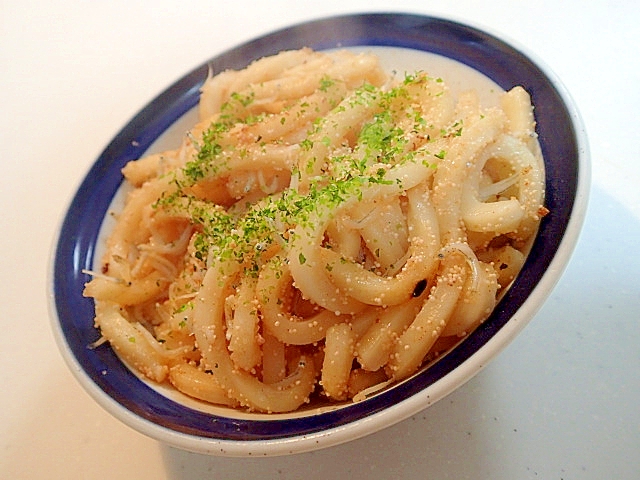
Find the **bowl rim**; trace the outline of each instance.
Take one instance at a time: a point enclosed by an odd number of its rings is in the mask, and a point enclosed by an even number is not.
[[[355,420],[333,427],[300,434],[269,439],[240,439],[208,438],[174,430],[143,417],[128,409],[99,387],[84,369],[72,351],[61,325],[55,295],[57,247],[61,241],[62,225],[69,212],[66,208],[51,249],[48,278],[50,320],[56,342],[65,361],[76,378],[91,397],[107,411],[130,427],[150,437],[185,450],[201,453],[231,456],[260,456],[299,453],[336,445],[368,435],[399,422],[435,403],[468,381],[479,372],[501,351],[506,347],[534,316],[559,280],[575,248],[586,214],[591,177],[590,158],[586,129],[573,99],[563,83],[549,67],[533,53],[512,40],[483,26],[447,17],[407,13],[362,13],[324,17],[292,25],[246,42],[229,50],[229,52],[295,29],[306,28],[333,22],[354,19],[389,18],[420,21],[429,20],[433,22],[472,30],[488,36],[494,41],[522,55],[546,78],[555,89],[567,111],[575,140],[577,159],[577,173],[574,200],[562,238],[544,273],[526,299],[507,321],[467,358],[460,362],[456,367],[417,392],[412,393],[398,403]],[[204,67],[203,65],[189,73],[166,90],[181,88],[180,81]],[[73,199],[78,194],[79,188],[73,193]]]

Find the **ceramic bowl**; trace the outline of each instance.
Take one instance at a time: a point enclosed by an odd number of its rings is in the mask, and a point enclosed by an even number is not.
[[[131,427],[155,439],[182,449],[209,454],[236,456],[279,455],[304,452],[353,440],[394,424],[426,408],[465,383],[511,342],[540,308],[559,279],[576,244],[586,210],[589,175],[589,159],[585,130],[571,96],[550,69],[520,46],[486,30],[447,19],[407,14],[361,14],[320,19],[280,30],[241,45],[214,58],[190,72],[154,99],[121,130],[92,166],[79,187],[61,223],[52,256],[50,275],[52,324],[61,352],[78,381],[102,407]],[[82,296],[83,284],[89,279],[83,270],[92,269],[101,248],[103,221],[122,184],[120,169],[128,161],[169,144],[176,133],[186,130],[198,102],[199,88],[212,67],[215,73],[228,68],[240,69],[256,58],[306,46],[318,50],[338,48],[379,49],[384,52],[391,68],[407,68],[399,62],[425,69],[420,63],[436,57],[457,68],[462,65],[486,77],[505,90],[520,84],[532,95],[546,171],[546,204],[552,214],[544,218],[523,270],[488,320],[439,361],[403,382],[363,401],[321,410],[311,409],[291,414],[262,415],[204,406],[185,398],[170,389],[151,385],[126,368],[110,348],[88,348],[100,336],[93,324],[93,301]]]

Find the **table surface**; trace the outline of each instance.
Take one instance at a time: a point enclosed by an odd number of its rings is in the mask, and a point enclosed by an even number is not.
[[[472,0],[393,1],[253,2],[117,0],[108,2],[0,0],[0,149],[3,179],[0,189],[1,332],[0,337],[0,478],[35,479],[345,478],[516,479],[640,479],[640,254],[640,150],[636,123],[640,105],[640,11],[635,0],[550,1]],[[373,11],[400,11],[444,16],[485,27],[525,46],[557,73],[577,102],[589,135],[592,158],[592,183],[589,208],[580,241],[564,274],[549,299],[525,330],[483,371],[454,393],[406,421],[357,441],[306,454],[262,459],[206,457],[165,446],[130,429],[101,409],[76,382],[61,358],[51,332],[48,310],[47,277],[52,240],[70,198],[92,162],[128,119],[174,80],[216,54],[252,38],[295,23],[329,15]]]

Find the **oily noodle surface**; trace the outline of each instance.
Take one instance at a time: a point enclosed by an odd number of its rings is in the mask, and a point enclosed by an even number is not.
[[[530,96],[519,86],[501,95],[500,107],[482,108],[474,91],[452,96],[443,80],[418,71],[400,78],[388,77],[375,56],[344,51],[327,54],[304,49],[260,59],[241,71],[226,71],[207,80],[202,88],[199,123],[186,133],[179,148],[129,162],[122,171],[132,188],[109,237],[100,271],[93,272],[83,294],[95,299],[96,327],[124,361],[155,382],[170,382],[176,389],[200,400],[259,412],[289,412],[311,401],[356,401],[381,388],[411,375],[486,319],[523,264],[525,250],[545,213],[543,171]]]

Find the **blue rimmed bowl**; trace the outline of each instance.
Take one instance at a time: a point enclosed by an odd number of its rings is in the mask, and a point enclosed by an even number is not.
[[[79,187],[63,219],[53,251],[50,272],[50,306],[53,328],[61,352],[78,381],[100,405],[126,424],[155,439],[183,449],[208,454],[236,456],[280,455],[308,451],[356,439],[401,421],[441,399],[475,375],[518,334],[539,309],[559,279],[575,247],[586,210],[590,169],[586,134],[577,109],[561,82],[547,67],[522,48],[481,29],[445,19],[407,14],[362,14],[327,18],[296,25],[245,43],[214,58],[190,72],[154,99],[119,132],[93,165]],[[122,187],[121,168],[130,160],[171,143],[171,138],[186,129],[198,103],[199,90],[211,67],[214,73],[230,68],[240,69],[256,58],[306,46],[318,50],[341,48],[382,48],[394,58],[420,62],[434,56],[474,70],[506,90],[520,84],[530,93],[536,109],[537,128],[545,162],[546,176],[546,205],[552,213],[545,217],[522,272],[487,321],[435,364],[399,384],[361,402],[322,409],[311,409],[287,415],[259,415],[206,406],[185,398],[171,390],[149,384],[130,371],[109,348],[88,348],[100,336],[93,324],[93,300],[82,297],[83,285],[89,279],[83,271],[93,269],[103,241],[103,221]]]

